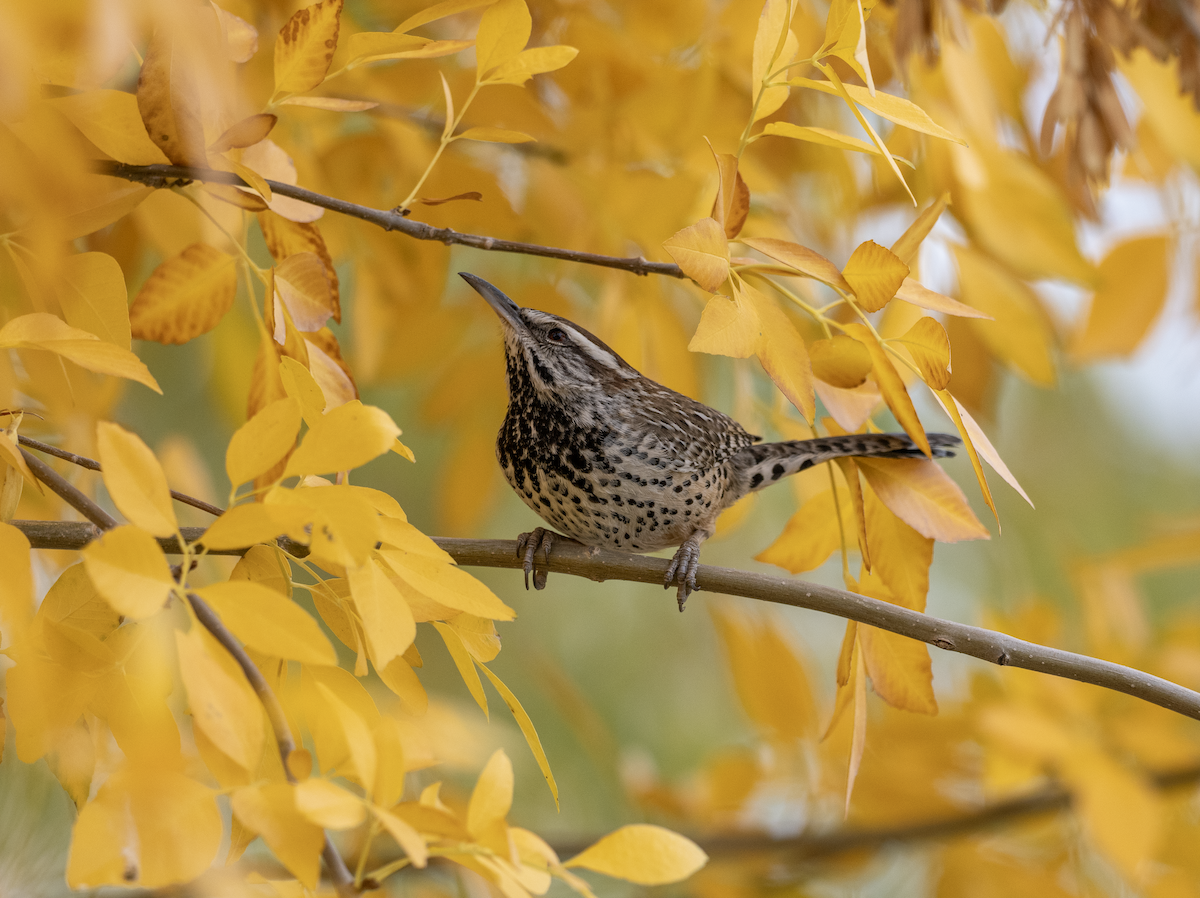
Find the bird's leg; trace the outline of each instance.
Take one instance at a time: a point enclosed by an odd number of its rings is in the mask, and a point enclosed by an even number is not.
[[[698,590],[696,583],[696,576],[699,565],[699,552],[701,543],[709,534],[698,531],[689,536],[680,546],[674,556],[664,579],[664,588],[669,588],[674,581],[678,585],[677,600],[680,613],[684,610],[685,604],[690,593]]]
[[[582,545],[575,540],[539,526],[532,531],[520,534],[517,540],[517,558],[523,558],[523,568],[525,576],[525,588],[529,589],[529,578],[532,573],[535,588],[541,590],[545,588],[548,576],[548,567],[551,550],[555,542],[563,542]],[[540,550],[545,562],[545,567],[539,571],[535,569],[534,559]]]

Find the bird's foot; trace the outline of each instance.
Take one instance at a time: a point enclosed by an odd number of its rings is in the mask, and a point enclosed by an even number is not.
[[[683,612],[688,597],[692,592],[697,591],[696,577],[699,565],[699,543],[689,539],[681,545],[674,556],[664,579],[664,588],[670,588],[673,583],[678,584],[677,599],[679,611]]]
[[[520,534],[517,540],[517,558],[523,558],[523,568],[525,576],[525,588],[529,589],[529,580],[532,573],[534,586],[538,590],[544,589],[547,583],[549,558],[553,546],[557,541],[581,545],[578,541],[539,526],[532,531]],[[539,552],[545,560],[543,570],[535,570],[535,558]]]

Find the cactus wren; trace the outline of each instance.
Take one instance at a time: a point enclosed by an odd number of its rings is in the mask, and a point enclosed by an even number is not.
[[[679,545],[664,581],[665,588],[676,584],[680,611],[695,584],[701,542],[713,535],[717,516],[737,500],[788,475],[838,457],[925,458],[910,438],[901,434],[858,434],[762,444],[728,416],[644,377],[592,333],[561,317],[520,306],[491,284],[473,275],[460,273],[500,317],[505,345],[509,406],[497,440],[497,457],[509,483],[529,507],[560,532],[578,543],[644,553]],[[523,556],[527,588],[531,572],[537,589],[545,588],[546,571],[535,571],[534,560],[539,550],[547,560],[556,534],[540,527],[519,537],[518,557]],[[935,457],[951,456],[960,438],[944,434],[928,435]]]

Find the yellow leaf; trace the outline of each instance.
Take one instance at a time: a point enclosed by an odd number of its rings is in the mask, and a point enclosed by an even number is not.
[[[844,278],[851,286],[861,307],[868,312],[874,312],[884,307],[895,295],[909,272],[909,267],[887,249],[869,240],[855,249],[843,270]]]
[[[1140,345],[1161,310],[1166,297],[1168,282],[1168,239],[1164,236],[1151,236],[1126,241],[1113,248],[1099,265],[1100,287],[1093,297],[1085,326],[1072,343],[1072,353],[1076,359],[1088,361],[1107,356],[1128,356]]]
[[[280,30],[274,47],[274,75],[276,92],[302,93],[317,87],[324,79],[337,46],[342,0],[324,0],[297,11]]]
[[[891,511],[922,535],[943,542],[990,538],[989,534],[974,514],[957,484],[934,461],[911,459],[855,459],[858,467],[876,494]]]
[[[1033,503],[980,427],[963,405],[946,391],[940,391],[935,394],[957,426],[972,457],[973,464],[987,500],[991,504],[990,493],[986,488],[975,451],[991,465],[996,472],[1007,482],[1033,507]]]
[[[6,523],[0,523],[0,562],[6,574],[0,580],[0,627],[12,642],[19,642],[33,617],[33,586],[30,542],[20,530]]]
[[[412,612],[404,598],[372,557],[363,565],[348,572],[350,589],[361,618],[370,656],[377,669],[385,669],[393,659],[403,653],[414,642],[416,627]]]
[[[137,83],[136,104],[151,142],[175,165],[207,167],[203,126],[200,116],[201,105],[195,60],[188,59],[188,53],[182,49],[187,37],[170,26],[156,29],[147,48]]]
[[[297,171],[291,157],[269,137],[243,150],[241,163],[264,178],[290,185],[296,185],[298,181]],[[275,193],[271,197],[267,206],[272,212],[296,223],[310,223],[323,216],[324,208]],[[249,204],[244,207],[259,212],[260,220],[265,212],[260,205]],[[240,197],[247,198],[248,194],[240,193]]]
[[[515,58],[525,48],[531,33],[532,21],[524,0],[499,0],[485,10],[476,36],[477,82],[483,82],[493,69]]]
[[[696,332],[688,345],[689,351],[725,355],[737,358],[744,358],[757,353],[761,340],[761,326],[756,312],[748,303],[716,294],[707,302]]]
[[[754,309],[760,325],[761,336],[757,350],[760,363],[779,389],[810,424],[815,418],[815,400],[812,369],[804,342],[791,320],[777,305],[752,286],[744,285],[740,291],[740,297]]]
[[[882,396],[876,385],[870,380],[853,389],[843,389],[830,385],[817,378],[814,382],[814,389],[833,419],[847,432],[859,432],[880,404]]]
[[[504,822],[511,808],[513,791],[513,774],[511,762],[502,749],[496,749],[481,773],[473,790],[467,809],[467,827],[469,832],[477,838],[496,824]]]
[[[486,697],[475,665],[462,640],[455,629],[440,621],[433,621],[434,626],[442,637],[459,673],[471,694],[485,714],[490,719]]]
[[[277,262],[281,262],[291,255],[303,252],[311,252],[317,255],[323,263],[331,294],[335,321],[341,321],[339,283],[331,256],[316,224],[291,220],[271,211],[265,211],[258,214],[257,219],[268,249]]]
[[[296,660],[308,664],[337,664],[336,653],[316,621],[293,602],[271,589],[248,580],[217,583],[197,591],[216,611],[229,629],[246,645],[268,656]]]
[[[906,277],[897,292],[895,298],[919,307],[959,317],[993,320],[992,316],[929,289],[911,278]]]
[[[905,431],[928,456],[932,454],[922,425],[903,382],[883,347],[869,328],[861,324],[853,323],[842,326],[847,333],[866,347],[871,356],[874,376],[885,401]]]
[[[937,713],[937,705],[932,685],[932,672],[928,649],[924,643],[887,631],[867,626],[859,626],[859,640],[866,669],[876,693],[892,706],[904,710],[933,715]]]
[[[193,721],[216,747],[246,771],[255,771],[263,751],[264,739],[262,706],[240,670],[225,649],[204,633],[198,623],[194,623],[187,634],[176,630],[175,637],[181,675],[187,694]]]
[[[351,68],[367,62],[404,58],[410,53],[421,49],[434,42],[426,38],[395,32],[360,32],[349,35],[345,42],[345,68]],[[464,42],[468,47],[471,42]]]
[[[295,785],[294,798],[298,812],[312,823],[325,829],[338,830],[351,829],[360,825],[366,817],[366,809],[361,798],[325,779],[311,777]]]
[[[944,389],[948,385],[950,378],[951,347],[944,327],[934,319],[929,317],[921,317],[903,336],[894,339],[908,350],[921,373],[923,379],[934,391]]]
[[[325,473],[353,469],[389,451],[401,431],[386,412],[374,406],[366,406],[356,399],[328,412],[310,429],[288,461],[284,476]]]
[[[866,535],[871,557],[871,573],[881,580],[899,605],[924,612],[929,584],[929,569],[933,556],[933,540],[922,535],[898,517],[877,497],[869,483],[862,491]]]
[[[348,751],[349,759],[359,783],[368,795],[373,791],[377,760],[374,738],[363,717],[341,699],[334,690],[324,683],[318,681],[315,685],[317,693],[328,709],[334,716],[343,734]]]
[[[1039,385],[1052,386],[1056,380],[1051,331],[1038,299],[1031,289],[1006,269],[981,253],[962,246],[954,246],[959,273],[960,288],[965,302],[991,316],[992,321],[972,322],[973,330],[993,354]]]
[[[814,377],[836,387],[844,389],[851,389],[860,385],[865,381],[872,368],[871,355],[864,345],[851,337],[838,334],[830,338],[816,341],[808,347]]]
[[[891,251],[905,264],[912,266],[919,254],[920,245],[928,235],[949,203],[949,194],[943,194],[940,198],[920,213],[905,232],[891,247]],[[878,97],[888,96],[884,94],[877,94]],[[846,85],[847,90],[851,90],[851,86]]]
[[[62,113],[100,150],[115,160],[133,165],[168,164],[170,160],[149,137],[138,108],[138,101],[135,95],[121,90],[102,89],[88,91],[51,100],[51,104]]]
[[[85,568],[97,591],[118,613],[136,620],[144,619],[162,610],[175,584],[165,556],[152,536],[142,529],[132,526],[121,526],[108,531],[81,550]]]
[[[810,249],[788,241],[772,238],[741,238],[741,243],[793,269],[801,276],[813,278],[847,294],[852,293],[853,290],[840,271],[832,262]]]
[[[727,238],[731,240],[739,234],[745,222],[750,207],[750,193],[738,169],[738,158],[731,154],[717,154],[714,149],[713,154],[717,164],[718,176],[718,188],[711,215],[722,228]]]
[[[810,126],[800,126],[785,122],[775,122],[767,125],[759,136],[779,136],[808,142],[839,149],[865,153],[880,156],[885,155],[877,146],[869,142],[825,128]],[[905,159],[899,159],[913,169],[912,163]]]
[[[130,307],[129,312],[133,336],[166,344],[182,344],[201,334],[206,333],[218,324],[233,303],[237,287],[236,267],[233,257],[206,244],[193,244],[178,255],[160,264],[142,286]]]
[[[372,806],[372,812],[383,826],[411,860],[415,867],[422,868],[426,867],[428,856],[428,849],[424,840],[418,831],[410,824],[398,816],[378,806]]]
[[[245,787],[237,790],[230,796],[230,802],[235,818],[251,831],[260,835],[281,863],[309,890],[315,890],[319,879],[320,855],[326,837],[322,829],[304,817],[297,808],[294,793],[296,787],[289,783],[277,782]]]
[[[323,484],[325,485],[302,486],[292,490],[276,487],[268,493],[265,500],[267,504],[289,508],[289,517],[285,520],[292,521],[290,508],[297,507],[307,511],[311,535],[291,533],[292,538],[309,544],[313,560],[319,564],[333,566],[331,570],[356,567],[366,561],[379,536],[378,515],[373,513],[372,505],[352,486]]]
[[[277,116],[269,113],[259,113],[248,117],[238,122],[226,130],[208,149],[209,154],[223,153],[231,149],[248,147],[266,138],[277,122]]]
[[[512,144],[528,142],[537,140],[531,136],[522,132],[490,127],[474,127],[454,136],[455,140],[463,139]]]
[[[290,396],[271,403],[260,410],[233,434],[226,452],[226,470],[231,483],[236,486],[248,481],[272,468],[294,447],[301,422],[300,404]]]
[[[99,789],[94,798],[82,808],[74,824],[65,877],[70,888],[93,890],[106,884],[125,888],[156,889],[190,882],[205,872],[215,860],[222,838],[222,820],[213,789],[164,766],[126,761]]]
[[[293,534],[307,539],[304,529],[311,517],[298,508],[289,508],[253,502],[231,508],[210,525],[199,541],[207,550],[221,550],[251,547],[261,543],[271,543],[280,535]]]
[[[453,565],[401,548],[384,548],[379,553],[398,577],[415,590],[448,608],[493,620],[512,620],[516,613],[496,597],[494,593],[477,579]]]
[[[121,512],[130,522],[157,537],[168,537],[177,533],[178,527],[166,478],[155,456],[139,437],[110,422],[102,421],[97,423],[97,441],[105,485],[114,503]]]
[[[99,339],[95,335],[68,325],[56,316],[45,313],[32,313],[10,319],[0,330],[0,348],[20,348],[41,349],[55,353],[91,371],[123,377],[142,383],[161,394],[161,389],[144,364],[130,351]]]
[[[320,330],[334,312],[333,298],[322,260],[313,252],[299,252],[288,256],[276,266],[275,289],[286,306],[298,330],[307,332]]]
[[[258,31],[242,18],[225,10],[210,0],[210,5],[218,20],[228,57],[232,62],[241,63],[249,61],[258,50]]]
[[[564,867],[581,867],[643,885],[657,885],[678,882],[687,878],[704,866],[708,859],[707,855],[691,840],[658,826],[643,824],[625,826],[605,836],[584,851],[565,862]]]
[[[308,368],[294,359],[285,356],[280,360],[279,371],[282,384],[289,397],[299,402],[304,421],[312,428],[321,420],[327,407],[327,401],[322,389]]]
[[[426,713],[429,703],[428,695],[412,667],[405,658],[397,656],[385,668],[376,670],[381,680],[399,699],[406,711],[416,717],[421,717]],[[410,650],[416,649],[411,645]]]
[[[873,94],[865,87],[852,84],[842,84],[855,103],[895,123],[910,129],[951,141],[966,146],[966,142],[933,121],[928,114],[917,105],[906,99],[878,91]],[[834,95],[841,95],[836,86],[829,82],[802,78],[792,78],[789,83],[795,86],[807,88]],[[909,258],[897,252],[908,263]],[[933,216],[935,220],[941,209]]]
[[[374,101],[358,100],[330,97],[293,96],[280,101],[280,105],[289,105],[320,109],[329,111],[350,112],[363,111],[378,107],[379,103]]]
[[[1142,103],[1143,119],[1169,156],[1185,161],[1194,168],[1200,168],[1200,116],[1187,96],[1179,91],[1180,77],[1180,61],[1172,56],[1160,61],[1144,47],[1137,47],[1127,56],[1121,55],[1117,61],[1121,72],[1130,82]]]
[[[877,95],[874,84],[867,52],[865,23],[861,0],[832,0],[828,14],[825,39],[822,48],[823,54],[837,56],[849,65],[867,85],[867,94],[873,97]]]
[[[1097,276],[1093,267],[1080,253],[1076,243],[1074,215],[1059,185],[1030,158],[1010,150],[990,147],[981,143],[969,150],[958,147],[951,148],[959,190],[956,194],[956,214],[963,220],[976,244],[1009,270],[1024,278],[1032,279],[1062,277],[1079,283],[1093,285]],[[964,297],[970,305],[979,305],[968,298],[964,290]]]
[[[404,728],[395,717],[383,715],[374,730],[374,736],[378,761],[375,785],[371,798],[375,804],[390,807],[400,801],[403,795],[407,770],[403,745]]]
[[[442,0],[414,14],[405,20],[395,29],[395,33],[405,33],[430,22],[468,10],[494,3],[496,0]]]
[[[556,802],[556,810],[559,806],[558,789],[544,749],[531,719],[515,695],[493,672],[482,663],[478,665],[499,693],[516,720],[532,752]]]
[[[851,682],[847,684],[846,693],[852,697],[854,711],[852,736],[846,789],[845,814],[848,815],[854,787],[864,753],[867,721],[866,696],[866,684],[867,674],[858,633],[860,628],[856,626],[853,656],[854,672]]]
[[[840,547],[840,534],[836,510],[832,491],[825,491],[805,501],[799,510],[790,518],[781,534],[769,547],[755,556],[755,560],[779,566],[794,574],[817,569]],[[844,514],[842,527],[848,535],[855,527],[854,521]]]
[[[62,263],[62,281],[57,292],[67,323],[126,350],[130,349],[130,327],[127,292],[124,277],[119,265],[113,257],[99,251],[69,255]]]
[[[534,75],[555,71],[564,67],[576,57],[579,51],[573,47],[561,45],[525,49],[514,58],[498,66],[487,78],[487,83],[510,84],[522,85]]]
[[[787,99],[789,89],[786,84],[766,88],[772,74],[795,58],[799,45],[795,34],[789,30],[788,13],[792,11],[792,4],[785,0],[766,0],[760,15],[753,46],[751,79],[751,98],[758,101],[753,120],[757,121],[777,111]]]
[[[702,219],[698,222],[679,231],[662,244],[687,276],[708,292],[715,292],[727,278],[729,273],[729,247],[722,226],[710,217]]]

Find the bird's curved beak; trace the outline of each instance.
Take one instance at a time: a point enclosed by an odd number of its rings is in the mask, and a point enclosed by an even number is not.
[[[526,326],[519,316],[519,306],[503,292],[488,282],[472,274],[464,272],[459,272],[460,276],[474,289],[481,295],[501,319],[507,327],[517,330],[525,330]]]

